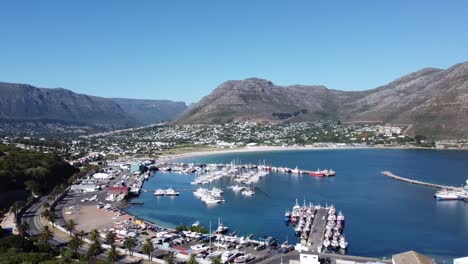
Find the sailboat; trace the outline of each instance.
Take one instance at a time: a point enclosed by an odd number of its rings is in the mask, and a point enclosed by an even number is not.
[[[222,254],[222,253],[219,249],[219,244],[218,242],[218,247],[217,251],[212,252],[211,249],[211,242],[212,232],[211,225],[211,221],[210,219],[210,224],[209,241],[209,254],[207,256],[208,259],[212,259],[219,258]]]
[[[218,227],[216,231],[217,234],[223,234],[227,233],[228,229],[228,227],[224,226],[221,222],[219,217],[218,220]]]

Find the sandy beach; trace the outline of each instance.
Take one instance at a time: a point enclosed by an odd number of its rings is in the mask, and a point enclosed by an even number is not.
[[[412,146],[394,146],[396,147],[388,146],[378,146],[358,145],[354,146],[350,145],[334,146],[321,146],[308,145],[304,146],[260,146],[246,147],[227,149],[215,149],[207,151],[197,151],[178,154],[162,155],[158,160],[164,162],[173,161],[178,159],[199,156],[215,155],[224,154],[240,153],[251,152],[260,152],[283,151],[322,150],[339,150],[362,149],[431,149],[429,148],[418,147]]]

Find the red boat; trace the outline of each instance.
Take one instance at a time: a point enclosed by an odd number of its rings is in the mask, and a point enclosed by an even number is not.
[[[323,172],[322,174],[322,171],[316,170],[318,171],[312,171],[308,174],[311,176],[319,177],[323,177],[325,176]]]
[[[309,174],[310,176],[321,177],[335,176],[336,175],[335,171],[334,171],[330,169],[331,170],[323,170],[311,171]]]

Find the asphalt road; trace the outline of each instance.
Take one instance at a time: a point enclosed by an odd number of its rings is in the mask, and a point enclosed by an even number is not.
[[[44,204],[47,200],[48,197],[44,196],[37,199],[21,216],[21,220],[29,225],[29,229],[28,232],[30,236],[37,236],[42,232],[43,226],[41,222],[41,212]],[[66,246],[68,244],[68,240],[66,240],[55,235],[49,243],[55,246],[60,247]],[[62,217],[61,210],[55,209],[54,213],[57,219],[56,224],[64,225],[65,222]],[[126,257],[126,258],[120,260],[118,263],[135,263]],[[87,254],[87,246],[79,249],[78,252],[82,254]],[[102,260],[106,260],[106,254],[102,254],[97,257]]]

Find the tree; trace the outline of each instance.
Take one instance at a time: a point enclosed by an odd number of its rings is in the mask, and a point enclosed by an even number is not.
[[[40,235],[40,239],[41,241],[46,243],[52,239],[53,238],[53,234],[51,230],[50,230],[48,226],[44,226]]]
[[[130,237],[126,237],[124,241],[124,247],[128,250],[130,255],[132,256],[133,254],[133,249],[136,245],[136,240],[134,238]]]
[[[85,235],[85,232],[82,230],[81,229],[78,233],[78,237],[79,235],[82,239]]]
[[[218,257],[213,259],[212,258],[211,264],[222,264],[222,262],[220,258]]]
[[[11,207],[11,211],[13,212],[14,216],[14,221],[16,222],[18,214],[22,207],[23,207],[24,203],[23,201],[15,201]]]
[[[191,254],[189,260],[188,259],[187,264],[198,264],[198,262],[197,262],[195,254]]]
[[[71,219],[67,221],[65,227],[67,231],[69,231],[70,236],[72,236],[72,232],[75,231],[75,228],[77,224],[75,223],[73,219]]]
[[[50,217],[51,211],[47,208],[45,209],[41,212],[41,217],[46,218],[46,219]]]
[[[55,222],[56,220],[55,215],[54,213],[50,213],[48,217],[47,216],[47,220],[51,222],[54,228],[55,228]]]
[[[115,245],[112,245],[110,249],[109,248],[107,256],[107,260],[109,263],[113,263],[115,262],[119,259],[119,255],[116,249]]]
[[[116,233],[114,231],[110,230],[106,232],[105,241],[106,244],[113,245],[115,243],[116,237]]]
[[[99,237],[99,231],[96,229],[94,229],[90,232],[89,237],[90,235],[90,240],[94,242],[97,242]]]
[[[23,222],[17,226],[18,231],[21,236],[25,237],[30,229],[30,227],[29,223],[25,222]]]
[[[146,239],[146,240],[142,248],[142,252],[147,255],[148,255],[148,258],[151,262],[151,254],[154,249],[153,243],[152,243],[150,239]]]
[[[175,264],[175,257],[173,252],[171,251],[169,252],[168,253],[164,258],[164,260],[165,260],[167,264]]]
[[[74,234],[71,238],[69,244],[70,249],[74,250],[75,256],[78,254],[78,249],[84,245],[84,242],[82,237],[78,234]]]
[[[96,257],[103,252],[103,250],[101,245],[99,241],[95,241],[89,246],[88,251],[88,256],[96,258],[94,257]]]

